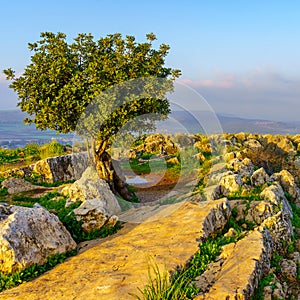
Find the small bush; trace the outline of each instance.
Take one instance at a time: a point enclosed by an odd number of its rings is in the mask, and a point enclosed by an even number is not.
[[[130,295],[134,297],[135,299],[140,300],[171,300],[176,299],[180,300],[187,299],[184,290],[188,284],[188,282],[184,276],[179,276],[171,285],[169,273],[165,268],[162,272],[156,264],[152,264],[154,265],[148,268],[148,283],[142,291],[142,289],[138,289],[141,295],[137,295],[132,293]]]
[[[50,142],[50,143],[42,145],[39,150],[40,156],[41,159],[62,155],[64,152],[64,146],[59,143],[56,141],[55,141]]]

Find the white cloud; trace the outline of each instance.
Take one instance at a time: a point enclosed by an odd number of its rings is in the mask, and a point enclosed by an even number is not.
[[[300,73],[298,77],[291,77],[270,67],[263,67],[254,69],[246,73],[234,74],[217,72],[211,75],[209,79],[199,80],[182,79],[181,81],[195,89],[202,94],[205,98],[214,108],[217,112],[234,114],[238,116],[254,118],[261,118],[279,120],[298,120],[300,113]]]

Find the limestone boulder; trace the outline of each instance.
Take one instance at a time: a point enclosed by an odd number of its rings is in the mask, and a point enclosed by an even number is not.
[[[262,136],[264,137],[262,138],[267,139],[267,144],[272,144],[277,145],[278,148],[282,149],[285,153],[292,154],[296,154],[296,150],[291,140],[287,137],[283,135],[275,135],[267,134]]]
[[[268,182],[269,182],[270,179],[269,176],[264,169],[265,168],[259,168],[258,170],[254,171],[250,179],[253,186],[260,186]]]
[[[117,200],[115,196],[111,191],[108,184],[104,180],[100,179],[96,171],[93,167],[88,167],[82,175],[82,177],[71,185],[68,190],[70,199],[74,203],[80,201],[84,203],[85,201],[93,199],[98,199],[99,202],[103,202],[103,206],[112,214],[118,214],[121,210]]]
[[[84,231],[89,232],[99,229],[105,225],[109,225],[113,226],[118,222],[118,217],[114,215],[111,215],[111,213],[107,212],[105,205],[104,207],[104,202],[99,201],[99,199],[88,199],[81,205],[73,211],[75,213],[77,221],[82,221],[82,227]]]
[[[76,248],[76,244],[70,234],[59,220],[57,216],[49,212],[44,208],[37,204],[33,208],[13,206],[9,206],[5,204],[0,204],[0,271],[6,273],[11,273],[15,271],[23,269],[33,264],[41,264],[45,263],[48,257],[53,254],[62,253]]]
[[[270,285],[264,287],[263,295],[263,299],[265,300],[280,299],[286,299],[287,293],[287,289],[282,284],[275,274],[273,274],[273,279],[270,283]]]
[[[7,188],[9,194],[14,194],[23,192],[37,189],[41,189],[41,187],[37,186],[36,186],[25,180],[21,178],[11,178],[3,181],[1,185],[3,189],[4,188]]]
[[[236,133],[235,136],[238,141],[243,142],[246,140],[247,136],[248,135],[244,132],[239,132],[241,133]]]
[[[249,149],[252,150],[258,150],[262,148],[262,146],[260,142],[258,140],[249,138],[249,139],[244,142],[244,146]]]
[[[143,144],[139,145],[136,149],[138,151],[151,153],[156,152],[165,155],[172,155],[178,152],[178,145],[177,145],[173,142],[169,136],[161,135],[163,134],[153,134],[146,137]]]
[[[228,196],[230,193],[239,191],[239,190],[243,183],[240,175],[236,174],[227,174],[229,175],[224,175],[221,179],[219,185],[221,194],[225,196]]]
[[[161,154],[168,155],[172,155],[177,153],[178,152],[178,148],[176,144],[170,139],[166,139],[164,144],[163,145],[161,149]]]
[[[272,250],[272,242],[268,230],[263,231],[251,231],[247,236],[240,240],[235,244],[226,245],[223,250],[220,259],[220,265],[212,264],[210,268],[197,278],[195,283],[201,290],[201,284],[204,288],[204,294],[198,296],[193,299],[213,299],[217,300],[222,299],[249,299],[253,296],[254,292],[258,285],[259,279],[268,273]]]
[[[195,142],[195,138],[193,136],[185,134],[179,133],[181,134],[176,134],[174,138],[174,139],[179,146],[180,147],[185,147],[193,145]]]
[[[14,168],[1,172],[0,173],[0,178],[9,178],[13,177],[24,178],[25,174],[29,172],[28,171],[26,168]]]
[[[169,164],[172,164],[176,165],[180,163],[177,157],[174,157],[167,160],[168,165]]]
[[[231,212],[231,208],[229,202],[226,198],[224,198],[214,201],[214,206],[210,211],[202,225],[203,227],[203,231],[205,234],[204,239],[208,237],[212,232],[216,232],[223,229],[230,216]]]
[[[228,162],[227,165],[228,168],[231,169],[239,174],[243,177],[250,177],[252,174],[254,170],[254,166],[249,158],[245,158],[242,160],[236,158]]]
[[[116,223],[117,219],[115,216],[121,212],[120,206],[115,196],[111,191],[108,184],[104,180],[100,179],[96,171],[93,167],[88,167],[80,179],[73,183],[69,189],[70,203],[80,201],[84,202],[74,211],[77,219],[82,221],[82,228],[86,231],[90,231],[101,228],[103,226],[108,223]]]
[[[224,156],[224,160],[227,162],[231,161],[236,158],[236,153],[234,152],[227,152]]]
[[[278,212],[279,208],[273,204],[267,201],[264,200],[260,201],[251,201],[249,210],[243,210],[244,214],[242,218],[243,218],[247,221],[249,221],[255,223],[256,225],[260,225],[263,221],[270,217],[274,215]]]
[[[206,160],[205,155],[204,157],[203,153],[200,152],[194,155],[194,157],[202,163],[203,162]]]
[[[293,176],[290,172],[286,170],[283,170],[278,173],[274,173],[271,177],[272,180],[277,181],[278,181],[284,190],[285,191],[291,196],[294,201],[298,199],[300,196],[300,191],[296,184]]]
[[[290,205],[284,194],[284,192],[282,188],[277,181],[274,184],[267,187],[260,193],[261,198],[271,203],[279,208],[280,206],[280,209],[284,215],[286,215],[291,218],[293,215],[293,213]]]
[[[211,153],[215,150],[212,145],[209,141],[198,141],[194,143],[194,147],[200,151],[203,152],[207,153]]]
[[[58,181],[63,182],[71,180],[75,180],[80,178],[82,174],[89,164],[88,157],[86,153],[76,153],[76,154],[61,156],[53,157],[49,158],[39,161],[31,166],[34,173],[41,175],[43,181],[48,182],[54,182]]]
[[[293,229],[291,221],[289,216],[281,211],[278,212],[278,213],[268,218],[263,222],[261,224],[259,228],[262,230],[266,227],[270,232],[274,245],[273,249],[278,253],[279,253],[283,254],[285,250],[284,248],[284,244],[288,244],[292,239],[293,234]]]

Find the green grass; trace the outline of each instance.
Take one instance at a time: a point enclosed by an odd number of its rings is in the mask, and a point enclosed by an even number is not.
[[[293,212],[293,216],[291,220],[292,224],[294,227],[299,229],[300,227],[300,208],[297,208],[295,204],[296,203],[290,202],[291,207]]]
[[[231,193],[227,196],[228,200],[244,199],[246,200],[255,201],[259,201],[261,200],[261,196],[260,195],[263,189],[263,186],[259,186],[257,187],[253,187],[249,192],[245,192],[242,187],[236,192],[233,192]]]
[[[0,165],[8,164],[12,165],[18,163],[22,163],[27,164],[46,158],[61,155],[65,153],[64,146],[54,140],[48,143],[42,145],[34,144],[27,144],[24,148],[10,149],[4,149],[0,148]]]
[[[260,300],[264,299],[264,289],[266,286],[270,286],[271,283],[274,279],[274,275],[275,274],[271,273],[266,276],[263,277],[259,282],[258,287],[255,292],[251,300]]]
[[[148,269],[148,283],[144,289],[138,289],[140,295],[132,293],[128,294],[138,300],[171,300],[176,299],[180,300],[183,299],[187,299],[184,290],[189,283],[189,282],[185,280],[182,276],[177,278],[171,285],[170,276],[166,268],[162,272],[157,265],[158,264],[153,263]]]
[[[5,274],[0,272],[0,292],[7,289],[14,287],[22,283],[27,282],[33,279],[51,269],[58,264],[64,262],[67,258],[71,256],[76,255],[76,250],[72,250],[62,254],[57,254],[53,255],[48,258],[46,263],[42,265],[34,264],[28,267],[23,270],[15,272],[12,274]]]
[[[148,275],[148,284],[143,289],[139,288],[139,294],[132,294],[130,295],[139,300],[158,300],[171,299],[169,300],[178,299],[193,299],[200,291],[193,283],[197,277],[204,273],[208,268],[210,263],[213,263],[220,254],[223,246],[229,243],[235,242],[243,236],[239,233],[233,237],[224,237],[224,233],[232,226],[232,219],[226,225],[223,231],[214,238],[209,238],[205,241],[199,244],[199,249],[184,268],[177,271],[170,277],[167,271],[165,269],[162,273],[156,265],[149,268]],[[241,229],[236,231],[241,232]]]

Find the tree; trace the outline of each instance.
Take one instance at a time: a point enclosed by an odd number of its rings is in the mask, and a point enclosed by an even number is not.
[[[152,114],[167,116],[170,111],[169,104],[164,94],[172,89],[172,82],[180,75],[180,71],[165,67],[165,58],[169,50],[169,45],[161,44],[158,49],[154,49],[152,43],[157,39],[153,33],[146,35],[147,41],[143,43],[137,43],[132,35],[122,38],[121,34],[112,34],[95,41],[91,34],[80,34],[69,44],[65,34],[59,33],[43,32],[39,41],[27,44],[32,53],[31,60],[20,77],[15,77],[15,72],[10,68],[3,71],[7,79],[12,81],[10,86],[18,94],[19,100],[18,105],[22,111],[28,112],[30,118],[24,119],[25,123],[35,123],[36,127],[42,130],[51,129],[61,133],[68,133],[74,131],[82,115],[86,114],[85,120],[90,118],[85,110],[92,105],[97,105],[99,113],[108,112],[97,127],[94,121],[82,125],[92,136],[92,151],[95,164],[100,177],[108,182],[112,190],[127,199],[131,197],[124,183],[115,171],[108,151],[115,135],[127,122],[139,115]],[[139,78],[161,78],[165,80],[159,91],[153,92],[156,88],[155,83],[151,84],[147,81],[142,81],[135,85],[140,93],[130,91],[130,95],[137,96],[129,101],[118,102],[118,95],[124,95],[124,87],[122,83]],[[114,97],[110,94],[103,97],[105,91],[119,85],[119,88],[113,90]],[[141,93],[141,87],[146,93]]]

